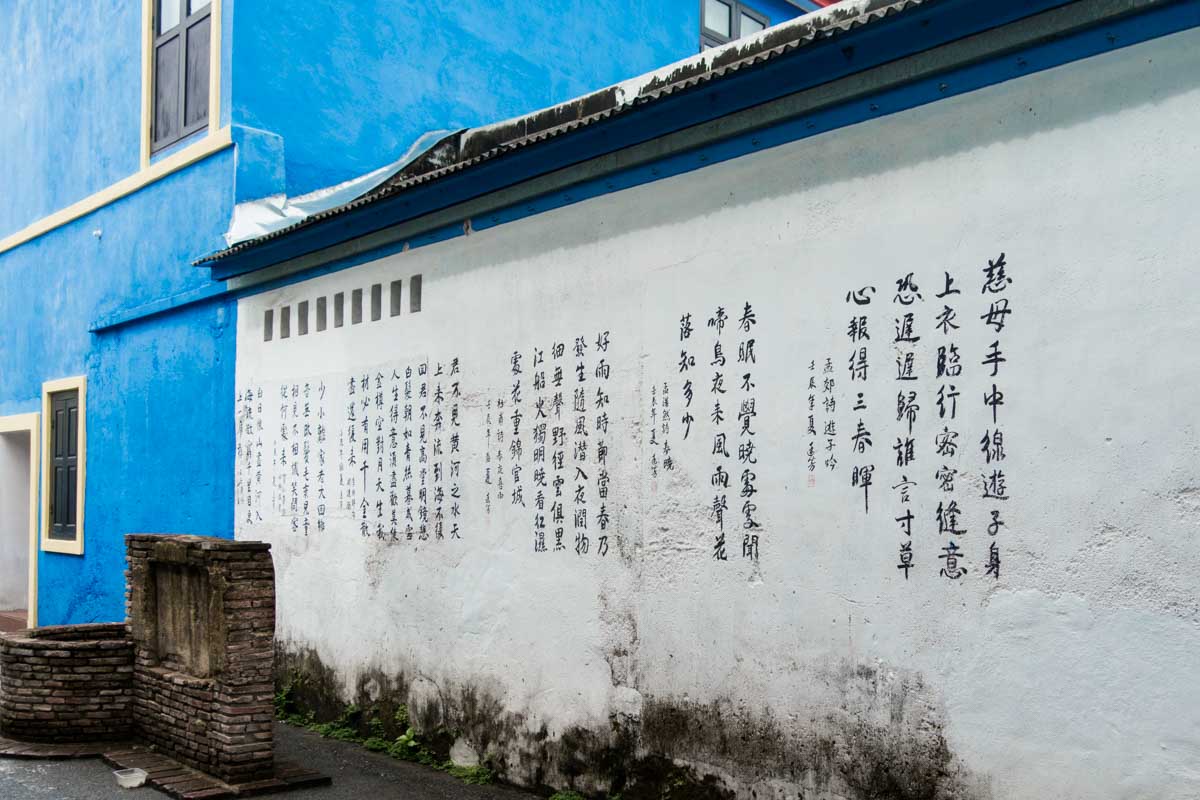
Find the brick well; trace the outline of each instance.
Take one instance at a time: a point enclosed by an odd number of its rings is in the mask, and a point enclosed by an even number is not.
[[[0,731],[6,736],[34,742],[73,742],[124,738],[130,734],[133,696],[133,647],[123,623],[65,626],[52,626],[9,633],[0,638]]]

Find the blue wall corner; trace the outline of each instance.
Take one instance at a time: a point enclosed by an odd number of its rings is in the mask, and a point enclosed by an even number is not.
[[[235,149],[234,203],[238,203],[262,198],[282,193],[286,190],[284,139],[277,134],[258,129],[235,125],[230,130]]]

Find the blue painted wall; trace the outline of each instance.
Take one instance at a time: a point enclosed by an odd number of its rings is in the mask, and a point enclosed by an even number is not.
[[[0,414],[39,411],[42,381],[80,374],[88,375],[85,557],[41,552],[39,562],[39,623],[44,624],[123,619],[123,534],[136,531],[191,532],[232,535],[232,413],[234,341],[232,302],[214,301],[107,332],[88,333],[89,322],[117,307],[133,307],[207,286],[208,277],[189,265],[193,258],[218,246],[231,210],[232,150],[227,150],[72,223],[0,256],[0,349],[6,364],[0,376]]]
[[[45,624],[123,619],[123,534],[134,531],[194,531],[230,535],[232,526],[232,456],[233,310],[228,301],[210,303],[110,332],[88,333],[91,322],[117,309],[137,307],[210,286],[209,278],[189,265],[195,257],[220,246],[233,206],[234,152],[228,149],[80,219],[0,255],[0,350],[0,414],[40,411],[41,385],[47,380],[83,374],[88,377],[85,556],[39,553],[39,622]],[[4,0],[0,7],[0,106],[7,111],[0,125],[0,236],[14,231],[138,171],[140,164],[142,4],[115,0],[80,3],[67,0]]]
[[[548,106],[696,53],[699,45],[699,3],[695,0],[460,0],[454,3],[432,3],[421,0],[362,0],[352,3],[323,0],[266,0],[239,5],[234,29],[232,114],[234,122],[283,136],[288,194],[302,193],[370,171],[399,157],[420,134],[431,130],[467,127],[496,121]]]
[[[88,375],[85,555],[39,554],[39,623],[50,624],[123,619],[123,535],[132,532],[232,533],[233,394],[235,346],[235,301],[227,295],[190,302],[222,288],[190,261],[221,248],[235,202],[283,190],[303,192],[363,173],[397,157],[422,132],[491,122],[558,102],[696,52],[700,11],[696,0],[570,0],[434,3],[334,0],[222,2],[222,125],[230,124],[234,146],[0,255],[0,415],[39,411],[43,381],[82,374]],[[0,0],[0,152],[0,238],[137,172],[140,166],[142,10],[137,0]],[[89,332],[95,322],[117,317],[126,323]]]
[[[127,0],[45,0],[38,2],[3,0],[0,5],[0,104],[6,119],[0,130],[0,238],[136,171],[138,167],[141,96],[141,4]]]
[[[226,300],[195,305],[170,315],[119,328],[96,337],[88,361],[88,460],[85,558],[43,552],[40,563],[40,624],[124,619],[124,534],[129,532],[184,533],[231,536],[233,529],[233,410],[236,303]]]

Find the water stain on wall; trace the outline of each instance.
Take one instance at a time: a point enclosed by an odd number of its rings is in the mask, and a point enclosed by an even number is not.
[[[359,711],[355,718],[365,736],[372,721],[395,737],[395,710],[407,707],[412,724],[444,759],[456,742],[466,743],[504,781],[546,791],[568,787],[592,796],[620,793],[625,800],[942,800],[990,800],[988,781],[967,769],[951,751],[943,733],[944,715],[920,676],[866,664],[845,663],[811,670],[805,678],[830,684],[842,699],[835,707],[781,709],[722,700],[702,703],[679,697],[644,697],[639,713],[614,713],[605,723],[553,732],[544,724],[506,708],[497,690],[483,685],[459,685],[377,668],[361,671],[351,688],[310,648],[287,643],[279,648],[277,680],[297,709],[311,711],[319,722],[342,718],[349,700]]]

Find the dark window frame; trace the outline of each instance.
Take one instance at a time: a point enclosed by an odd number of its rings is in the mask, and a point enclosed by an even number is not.
[[[75,542],[79,540],[78,509],[78,481],[80,446],[80,416],[81,412],[80,393],[77,388],[51,392],[49,396],[51,414],[48,422],[50,446],[49,482],[47,487],[49,524],[47,530],[47,538],[57,542]]]
[[[770,18],[762,12],[737,0],[719,0],[730,7],[730,36],[727,37],[705,26],[705,12],[706,0],[699,0],[700,18],[700,50],[720,46],[729,42],[742,38],[741,27],[741,18],[742,14],[758,21],[766,28],[771,26]]]
[[[152,0],[153,10],[150,64],[152,85],[150,97],[150,153],[156,153],[208,127],[210,112],[209,103],[211,64],[211,40],[218,32],[212,30],[212,6],[217,0],[213,0],[196,12],[188,14],[191,0],[179,0],[179,23],[166,31],[160,32],[159,18],[162,4],[172,0]],[[187,79],[188,39],[194,29],[205,23],[209,24],[208,43],[203,49],[204,97],[198,99],[203,112],[193,123],[186,124],[188,89]],[[175,62],[177,93],[172,118],[175,129],[161,136],[158,129],[159,109],[159,73],[158,58],[160,49],[178,39],[178,57]]]

